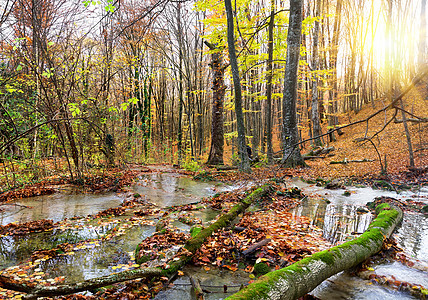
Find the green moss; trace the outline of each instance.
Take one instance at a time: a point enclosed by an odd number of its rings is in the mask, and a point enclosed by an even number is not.
[[[387,203],[381,203],[383,204],[379,204],[376,208],[375,211],[376,215],[379,215],[381,211],[386,210],[390,210],[391,208],[389,204]]]
[[[421,211],[426,214],[428,213],[428,205],[426,205],[422,207]]]
[[[201,226],[194,226],[190,229],[190,233],[192,238],[194,237],[202,231],[203,227]]]
[[[151,259],[150,256],[144,255],[140,257],[137,257],[136,255],[136,263],[138,264],[142,264],[150,260]]]
[[[268,273],[272,270],[271,269],[266,263],[261,262],[254,265],[254,271],[256,275],[263,275]]]
[[[351,192],[349,191],[344,191],[343,195],[348,197],[351,196]]]
[[[309,268],[312,262],[321,261],[330,266],[335,264],[337,260],[342,258],[344,251],[356,245],[368,248],[371,250],[380,248],[383,242],[386,230],[396,221],[400,214],[397,210],[393,209],[388,205],[382,205],[376,209],[380,213],[369,227],[369,229],[358,238],[327,250],[314,254],[299,261],[287,267],[267,274],[261,277],[255,282],[243,290],[232,296],[226,299],[258,299],[267,297],[272,285],[280,278],[284,280],[300,274],[299,278],[304,278],[306,274],[312,272]],[[358,263],[364,261],[367,257],[363,251],[354,251],[356,256],[354,262]]]

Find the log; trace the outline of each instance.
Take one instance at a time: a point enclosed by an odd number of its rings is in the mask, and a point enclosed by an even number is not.
[[[428,122],[428,118],[410,118],[406,120],[407,122],[418,123],[424,123]],[[403,123],[403,120],[401,119],[394,119],[394,123]]]
[[[402,218],[403,213],[399,208],[393,207],[386,203],[377,206],[376,210],[377,216],[371,223],[366,231],[359,237],[353,240],[321,252],[316,253],[297,262],[285,268],[271,272],[263,276],[239,292],[227,298],[228,300],[247,299],[247,300],[266,299],[272,300],[279,299],[296,299],[310,292],[322,282],[331,276],[342,271],[353,267],[364,261],[372,255],[380,251],[384,240],[389,237]]]
[[[259,248],[271,242],[271,239],[265,239],[261,241],[252,245],[247,249],[242,252],[243,255],[246,256],[252,253],[258,249]]]
[[[340,161],[332,161],[328,164],[342,164],[355,163],[359,163],[372,162],[376,160],[373,160],[368,159],[356,160],[348,160],[345,158],[344,160]]]
[[[134,279],[148,277],[159,277],[162,270],[155,268],[146,268],[144,269],[138,269],[126,271],[84,281],[67,285],[49,286],[33,286],[22,283],[18,283],[11,279],[5,276],[0,276],[0,287],[16,291],[27,293],[22,299],[36,299],[39,297],[48,297],[69,294],[90,290],[117,283]]]
[[[271,189],[270,185],[267,184],[255,190],[249,195],[245,198],[239,203],[234,206],[226,213],[219,217],[217,221],[212,224],[208,227],[203,229],[195,236],[186,241],[184,248],[185,249],[184,254],[180,256],[178,260],[174,260],[162,273],[162,276],[170,276],[176,272],[180,269],[191,260],[192,257],[196,252],[202,245],[206,239],[210,236],[216,231],[229,225],[237,216],[243,212],[256,200],[268,193]]]
[[[190,281],[197,300],[204,300],[204,294],[202,289],[198,280],[196,280],[192,277],[190,277]]]

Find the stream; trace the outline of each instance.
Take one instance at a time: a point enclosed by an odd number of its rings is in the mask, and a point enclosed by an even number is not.
[[[135,217],[132,210],[123,215],[107,219],[94,218],[93,215],[106,209],[118,207],[122,202],[138,192],[149,205],[155,205],[161,208],[198,202],[204,197],[209,197],[218,192],[233,190],[240,187],[210,182],[200,182],[176,174],[155,172],[141,177],[137,183],[129,188],[128,193],[85,194],[72,189],[65,189],[53,195],[34,197],[17,201],[15,205],[4,205],[0,214],[0,225],[46,219],[61,221],[61,225],[48,232],[26,234],[21,236],[0,236],[0,270],[7,269],[12,270],[30,258],[33,251],[40,249],[50,249],[62,243],[68,243],[74,246],[65,253],[49,259],[40,258],[34,262],[35,266],[33,272],[34,277],[60,278],[67,283],[71,283],[135,268],[134,252],[137,245],[145,238],[153,234],[157,218],[152,216]],[[297,217],[304,216],[311,218],[313,223],[323,230],[323,236],[333,243],[340,243],[365,231],[373,217],[371,213],[362,211],[366,203],[380,196],[390,196],[401,200],[410,199],[428,203],[428,189],[423,188],[418,191],[393,192],[363,187],[346,187],[347,196],[344,189],[330,190],[292,178],[287,185],[299,187],[307,197],[292,213]],[[191,289],[188,276],[193,275],[201,281],[201,286],[212,292],[206,295],[206,299],[223,299],[237,291],[241,284],[247,284],[250,279],[249,274],[240,270],[233,272],[223,269],[212,268],[206,271],[200,267],[188,266],[183,270],[186,275],[178,278],[174,283],[174,287],[160,292],[155,299],[191,299]],[[343,272],[327,279],[310,294],[322,299],[416,299],[409,294],[379,286]],[[406,214],[402,224],[394,234],[395,239],[404,252],[428,267],[428,216],[419,214]],[[405,266],[398,262],[380,261],[373,267],[378,275],[394,276],[396,279],[428,287],[428,273]],[[198,212],[198,217],[205,221],[215,218],[215,211]],[[188,233],[190,227],[177,221],[173,224]],[[226,294],[223,290],[224,284],[229,286]]]

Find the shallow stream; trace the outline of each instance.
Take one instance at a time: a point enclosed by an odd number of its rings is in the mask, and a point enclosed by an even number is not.
[[[51,219],[56,222],[76,216],[81,218],[65,221],[62,226],[48,232],[28,234],[23,236],[8,236],[0,237],[0,269],[4,269],[21,263],[29,259],[33,251],[39,249],[50,249],[61,243],[77,244],[74,248],[51,259],[39,260],[37,271],[51,278],[64,276],[67,282],[75,282],[134,268],[134,250],[140,241],[154,232],[155,217],[143,217],[130,219],[132,212],[123,216],[102,220],[85,217],[106,209],[116,207],[133,193],[141,194],[144,199],[162,208],[177,205],[193,203],[222,191],[230,190],[236,187],[213,183],[196,182],[189,178],[167,173],[153,173],[143,177],[133,186],[128,194],[82,194],[71,191],[65,191],[51,195],[20,200],[17,206],[12,205],[2,206],[6,210],[0,214],[1,225],[13,222],[19,223],[42,219]],[[398,193],[366,188],[347,187],[348,197],[343,189],[330,190],[297,180],[291,180],[288,185],[300,187],[307,196],[301,205],[293,210],[295,217],[304,215],[311,218],[314,224],[323,229],[323,236],[335,244],[364,232],[372,218],[371,214],[362,210],[367,202],[372,201],[375,197],[384,196],[428,202],[428,190]],[[202,287],[210,292],[205,299],[223,299],[238,290],[241,284],[247,284],[250,279],[248,273],[214,269],[206,271],[199,267],[188,266],[184,270],[186,275],[175,281],[175,287],[161,292],[155,299],[190,299],[191,293],[188,276],[193,276],[201,280]],[[312,294],[322,299],[413,299],[411,295],[372,284],[368,281],[343,272],[324,281]],[[428,217],[418,214],[406,214],[403,223],[394,235],[399,245],[408,254],[428,267]],[[376,274],[394,276],[398,279],[428,287],[428,274],[403,265],[397,262],[384,261],[374,266]],[[206,220],[215,216],[211,211],[205,214],[199,213],[198,217]],[[185,231],[189,231],[189,226],[180,223],[179,227]],[[224,285],[229,286],[226,294],[223,289]]]

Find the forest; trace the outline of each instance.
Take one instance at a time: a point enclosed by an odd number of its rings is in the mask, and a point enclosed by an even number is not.
[[[428,294],[428,205],[428,39],[426,0],[292,0],[284,1],[222,0],[0,0],[0,261],[0,299],[36,299],[41,296],[68,299],[321,299],[341,297],[355,299],[375,293],[381,299],[425,299]],[[362,296],[357,293],[359,280],[365,282]],[[327,282],[348,287],[336,291]],[[180,285],[189,288],[181,295]]]

